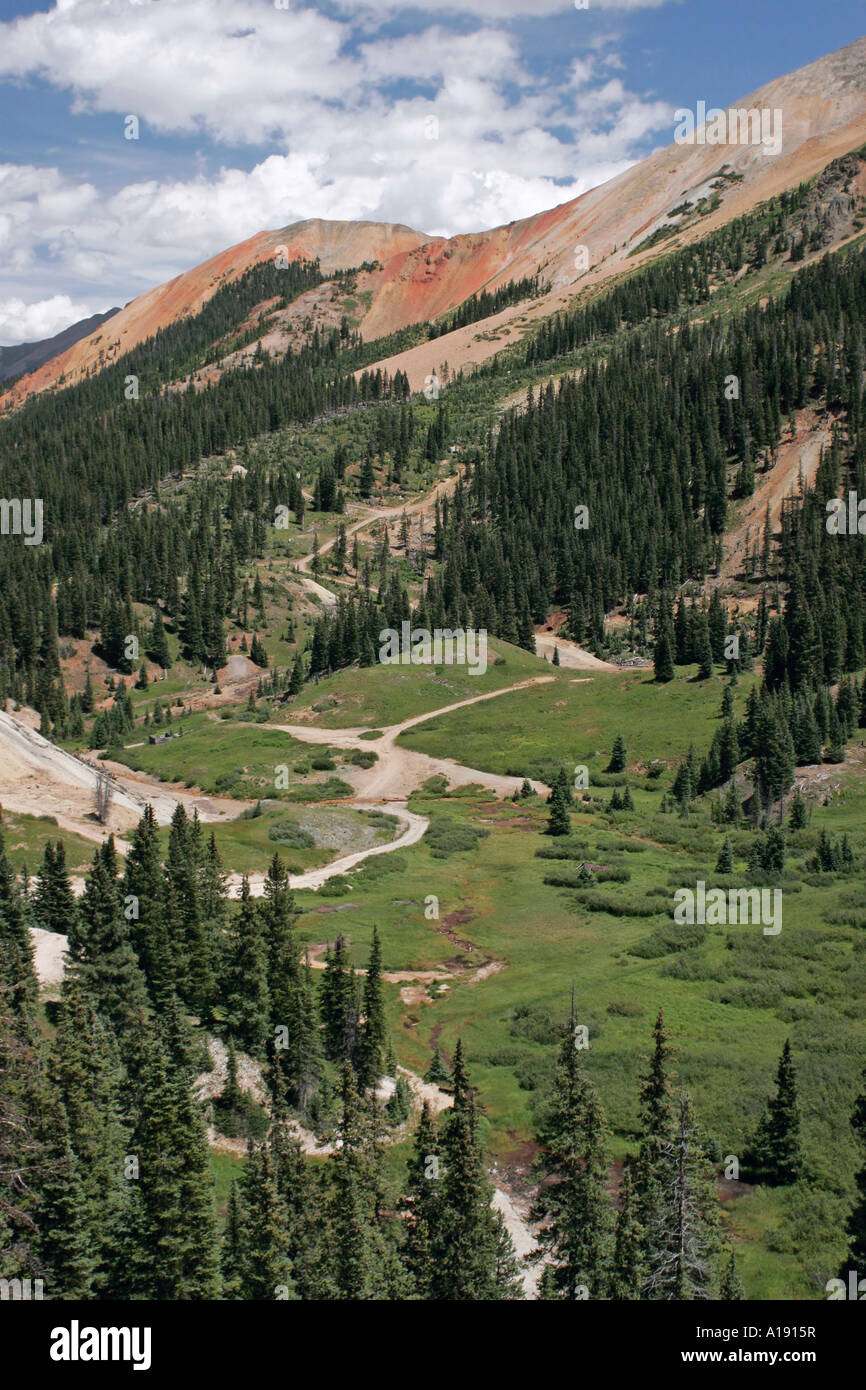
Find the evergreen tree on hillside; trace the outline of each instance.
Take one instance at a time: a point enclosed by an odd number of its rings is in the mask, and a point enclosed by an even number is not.
[[[719,1300],[724,1301],[737,1301],[745,1299],[745,1293],[738,1271],[734,1251],[730,1250],[727,1262],[724,1266],[719,1287]]]
[[[375,1087],[382,1074],[387,1033],[382,982],[382,968],[381,945],[377,929],[374,925],[371,949],[363,985],[363,1018],[360,1030],[358,1049],[358,1071],[359,1085],[363,1088]]]
[[[545,1296],[573,1301],[579,1298],[603,1299],[606,1295],[612,1240],[613,1216],[607,1192],[607,1129],[598,1096],[580,1061],[574,1005],[560,1048],[550,1106],[538,1138],[543,1147],[539,1168],[541,1180],[533,1208],[533,1219],[540,1223],[538,1242],[545,1256]]]
[[[144,1028],[139,1035],[128,1103],[131,1123],[130,1152],[136,1163],[124,1225],[120,1285],[114,1296],[139,1299],[198,1300],[216,1298],[219,1291],[219,1267],[207,1145],[203,1117],[186,1071],[171,1066],[162,1043],[152,1031]]]
[[[646,1232],[640,1220],[640,1196],[635,1159],[629,1157],[624,1161],[618,1198],[619,1208],[616,1219],[615,1239],[609,1286],[609,1297],[615,1301],[639,1301],[645,1270],[646,1248]]]
[[[550,798],[550,809],[546,833],[555,836],[570,834],[571,828],[568,799],[560,784],[556,782],[553,787]]]
[[[707,1300],[716,1297],[717,1281],[715,1260],[718,1244],[718,1205],[714,1174],[700,1142],[689,1096],[682,1092],[672,1134],[660,1142],[657,1152],[658,1196],[646,1228],[646,1267],[642,1290],[644,1298],[668,1300]]]
[[[167,922],[167,883],[162,868],[158,829],[152,806],[148,803],[131,839],[131,846],[126,858],[122,890],[125,916],[130,910],[129,927],[130,939],[149,987],[152,999],[158,999],[171,988],[174,977],[173,961]]]
[[[425,1300],[433,1298],[436,1279],[434,1252],[441,1244],[442,1198],[440,1155],[440,1144],[435,1120],[425,1100],[416,1131],[412,1155],[408,1162],[408,1180],[406,1192],[401,1204],[405,1217],[405,1234],[402,1255],[404,1265],[410,1278],[414,1297]]]
[[[285,1208],[279,1192],[268,1144],[256,1146],[250,1143],[246,1167],[235,1197],[232,1238],[235,1268],[228,1271],[237,1298],[245,1300],[284,1300],[296,1297],[291,1266]]]
[[[117,1035],[130,1042],[144,1024],[147,1011],[147,992],[144,978],[132,947],[119,889],[113,836],[95,854],[68,944],[71,972],[83,985],[97,1010]]]
[[[119,1233],[128,1197],[129,1183],[124,1180],[124,1161],[129,1152],[128,1135],[123,1121],[121,1102],[124,1074],[116,1038],[89,998],[81,977],[69,971],[62,984],[58,1023],[49,1063],[50,1080],[62,1109],[77,1176],[84,1194],[85,1212],[74,1217],[93,1263],[93,1290],[109,1296],[118,1277]]]
[[[66,868],[65,846],[59,838],[56,843],[46,842],[41,866],[37,876],[36,890],[32,900],[33,914],[37,925],[46,930],[67,935],[78,911]]]
[[[476,1104],[464,1065],[462,1043],[458,1039],[453,1068],[454,1104],[442,1121],[441,1145],[444,1173],[442,1180],[442,1215],[434,1258],[435,1270],[434,1296],[438,1299],[462,1301],[484,1301],[517,1297],[516,1266],[508,1262],[508,1240],[503,1234],[501,1219],[491,1208],[492,1187],[484,1168]]]
[[[321,1017],[323,1022],[326,1055],[334,1061],[352,1060],[357,1045],[359,1004],[358,986],[348,953],[347,943],[343,936],[338,936],[332,949],[326,953],[326,964],[321,987]]]
[[[856,1099],[850,1121],[858,1151],[859,1165],[855,1178],[857,1197],[846,1223],[846,1232],[849,1242],[847,1255],[840,1273],[843,1278],[847,1277],[848,1268],[852,1268],[859,1272],[866,1268],[866,1069],[861,1075],[861,1089]]]
[[[88,1202],[71,1145],[67,1120],[63,1105],[56,1093],[49,1095],[43,1114],[43,1144],[39,1204],[37,1212],[39,1257],[46,1284],[53,1299],[87,1299],[91,1294],[96,1263],[91,1235]]]
[[[674,679],[675,673],[670,638],[668,632],[663,629],[657,636],[655,644],[653,661],[654,665],[655,680],[659,683],[667,683]]]
[[[624,739],[622,733],[617,733],[609,762],[605,770],[608,773],[620,773],[625,771],[627,759],[627,751]]]
[[[752,1180],[773,1185],[783,1185],[795,1182],[802,1172],[803,1166],[800,1135],[800,1117],[795,1068],[792,1060],[790,1040],[786,1040],[777,1069],[775,1094],[770,1100],[755,1137],[744,1159],[744,1166]]]
[[[3,833],[0,829],[0,969],[8,991],[7,1005],[12,1015],[29,1020],[36,1000],[37,988],[29,926],[29,914],[28,905],[21,892],[6,851]]]
[[[270,991],[268,985],[268,956],[261,916],[250,893],[248,880],[246,876],[242,877],[239,909],[231,921],[228,936],[226,969],[222,993],[228,1026],[237,1042],[246,1050],[257,1056],[263,1056],[272,1036]]]

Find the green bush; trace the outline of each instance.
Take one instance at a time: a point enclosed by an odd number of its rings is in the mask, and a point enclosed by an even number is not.
[[[610,1002],[607,1007],[607,1012],[612,1015],[627,1017],[642,1017],[645,1011],[644,1006],[638,1002],[626,1000],[616,1000]]]
[[[480,839],[485,837],[490,833],[464,822],[459,822],[445,816],[433,816],[424,837],[425,842],[435,857],[445,858],[454,853],[471,851],[476,848]]]
[[[314,836],[296,822],[288,819],[282,819],[273,823],[268,830],[268,840],[296,849],[310,849],[315,847],[316,842]]]
[[[339,897],[346,896],[351,890],[351,883],[347,877],[340,875],[336,875],[324,882],[318,891],[320,896],[327,897]]]

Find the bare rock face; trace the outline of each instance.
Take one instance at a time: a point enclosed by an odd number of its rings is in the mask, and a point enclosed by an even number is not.
[[[578,199],[502,227],[451,238],[431,238],[404,225],[312,220],[259,234],[131,301],[100,333],[84,338],[18,382],[0,400],[0,409],[14,405],[33,392],[75,380],[117,358],[177,318],[196,313],[219,286],[285,247],[291,258],[318,258],[325,272],[376,264],[358,275],[357,288],[365,306],[359,329],[367,341],[444,313],[477,292],[537,274],[552,287],[546,296],[498,315],[496,328],[507,328],[513,342],[529,323],[556,310],[579,290],[623,269],[627,258],[654,254],[652,236],[664,228],[663,249],[686,243],[837,162],[839,169],[820,192],[825,236],[853,216],[856,170],[845,167],[844,155],[866,142],[866,38],[769,83],[736,104],[738,112],[756,108],[777,114],[780,124],[778,145],[702,142],[700,128],[693,143],[674,143]],[[443,356],[462,365],[489,356],[502,342],[484,340],[474,324],[449,336],[449,348],[412,349],[405,364],[412,387]],[[697,217],[670,213],[686,204],[699,211]],[[271,351],[287,350],[286,339],[268,345]]]

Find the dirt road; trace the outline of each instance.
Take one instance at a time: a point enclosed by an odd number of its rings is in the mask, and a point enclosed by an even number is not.
[[[304,725],[272,725],[300,741],[345,749],[376,750],[379,760],[370,769],[357,771],[356,780],[360,793],[366,801],[382,801],[401,804],[430,777],[443,774],[452,786],[479,784],[492,790],[501,796],[509,796],[521,787],[522,779],[474,769],[452,759],[437,758],[400,746],[396,740],[408,729],[459,709],[500,697],[521,689],[552,681],[555,677],[542,675],[525,680],[499,690],[468,698],[416,716],[385,728],[380,739],[374,743],[361,737],[366,731],[360,728],[334,730]],[[549,790],[542,782],[532,782],[533,789],[543,795]]]

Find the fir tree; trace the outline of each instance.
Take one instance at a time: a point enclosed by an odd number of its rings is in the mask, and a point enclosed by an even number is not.
[[[607,1134],[604,1116],[595,1089],[581,1066],[574,1005],[561,1044],[549,1110],[538,1140],[544,1145],[540,1165],[541,1181],[533,1210],[533,1219],[541,1223],[538,1239],[550,1271],[546,1286],[549,1296],[572,1301],[581,1298],[603,1299],[606,1295],[613,1220],[607,1189]]]
[[[795,1070],[791,1054],[790,1040],[786,1040],[779,1062],[776,1078],[776,1093],[770,1100],[753,1142],[746,1156],[744,1165],[754,1180],[772,1185],[783,1185],[795,1182],[802,1172],[803,1164],[800,1143],[800,1119]]]

